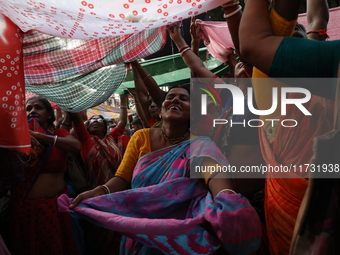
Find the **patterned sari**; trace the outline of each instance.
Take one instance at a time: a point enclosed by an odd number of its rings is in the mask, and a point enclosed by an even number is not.
[[[70,213],[83,217],[97,225],[121,232],[126,236],[121,245],[121,254],[212,254],[222,246],[231,254],[248,254],[254,251],[259,247],[261,234],[260,222],[256,212],[251,206],[246,198],[239,194],[230,194],[222,193],[213,198],[202,179],[189,178],[190,172],[190,164],[199,165],[204,157],[210,157],[222,165],[228,165],[227,161],[212,141],[206,137],[200,137],[147,154],[139,159],[134,171],[131,189],[84,200]],[[63,194],[58,201],[60,211],[69,212],[68,207],[72,200]]]
[[[86,173],[87,179],[91,189],[106,182],[113,177],[121,161],[122,157],[120,150],[117,145],[112,136],[108,135],[101,139],[97,138],[99,137],[94,136],[90,137],[93,143],[93,146],[90,150],[87,156],[85,165],[87,166]]]
[[[16,185],[11,189],[10,204],[10,242],[11,246],[10,250],[12,255],[31,254],[39,254],[62,255],[70,254],[75,255],[79,253],[73,232],[72,223],[72,218],[66,214],[59,213],[57,209],[57,199],[60,194],[69,194],[67,187],[58,195],[53,197],[32,199],[26,197],[35,183],[38,177],[45,169],[48,165],[48,162],[51,158],[53,153],[57,153],[58,148],[52,148],[51,145],[41,143],[39,140],[31,136],[31,149],[30,158],[25,165],[25,179]],[[29,129],[49,135],[54,135],[54,128],[50,125],[46,132],[38,123],[35,119],[29,119]]]
[[[280,126],[278,128],[273,145],[271,146],[265,134],[265,130],[260,130],[261,147],[266,163],[275,166],[285,165],[302,166],[301,171],[286,173],[283,177],[281,173],[267,173],[266,186],[265,192],[266,198],[265,202],[266,221],[271,248],[273,254],[288,254],[298,213],[308,185],[308,174],[305,164],[309,164],[313,154],[313,142],[314,138],[328,132],[332,129],[334,101],[319,97],[313,95],[310,101],[304,105],[312,114],[312,116],[305,116],[298,108],[293,105],[287,106],[287,117],[294,119],[299,123],[296,128],[292,128]],[[291,93],[290,98],[299,98],[300,95]],[[281,117],[283,120],[286,116]]]

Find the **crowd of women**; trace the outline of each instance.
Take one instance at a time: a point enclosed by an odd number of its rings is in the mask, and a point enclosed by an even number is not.
[[[119,148],[118,140],[127,130],[127,95],[121,95],[120,118],[115,128],[108,130],[108,123],[102,115],[95,115],[88,119],[79,113],[65,112],[57,129],[53,109],[48,100],[42,97],[31,97],[25,102],[31,140],[31,151],[29,155],[19,157],[25,176],[10,186],[9,227],[1,230],[4,241],[1,246],[4,254],[233,254],[296,254],[294,229],[297,224],[299,210],[309,183],[307,171],[300,173],[288,173],[286,177],[272,173],[254,178],[226,173],[204,173],[190,178],[192,166],[235,166],[238,170],[241,166],[284,165],[307,165],[313,157],[313,138],[333,129],[334,98],[337,83],[319,85],[309,89],[308,84],[298,84],[310,90],[313,95],[304,106],[312,115],[308,117],[293,105],[288,105],[285,116],[281,116],[280,106],[268,116],[258,116],[250,112],[245,103],[245,115],[233,115],[233,99],[228,89],[217,89],[212,85],[226,83],[205,67],[198,55],[198,44],[202,38],[197,31],[197,21],[192,17],[190,30],[192,39],[190,47],[183,38],[180,24],[175,23],[167,27],[168,33],[194,78],[200,80],[200,88],[219,99],[217,103],[210,98],[207,116],[192,115],[195,98],[200,96],[194,87],[195,83],[171,87],[165,93],[137,60],[131,63],[136,89],[131,89],[142,129],[132,133],[126,148]],[[247,97],[248,88],[253,87],[256,107],[260,110],[266,110],[272,106],[271,95],[273,87],[297,86],[294,82],[287,84],[268,78],[309,78],[314,77],[337,78],[340,58],[340,41],[327,41],[328,6],[326,0],[307,0],[308,30],[296,23],[301,0],[277,0],[273,3],[263,0],[248,0],[243,9],[238,1],[232,0],[222,5],[222,9],[235,47],[235,52],[228,55],[230,81],[239,87]],[[76,191],[67,174],[70,169],[70,158],[77,158],[85,175],[87,185],[84,190]],[[305,252],[312,253],[323,247],[323,254],[335,254],[339,250],[332,238],[332,233],[327,233],[330,238],[324,238],[306,248]],[[266,123],[258,128],[239,125],[226,125],[222,128],[213,128],[212,121],[216,117],[245,123],[250,119],[258,119]],[[299,125],[293,128],[273,125],[265,119],[288,118],[298,120]],[[300,98],[297,93],[290,93],[290,99]]]

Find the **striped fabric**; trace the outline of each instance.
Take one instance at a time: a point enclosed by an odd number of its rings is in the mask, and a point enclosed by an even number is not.
[[[35,30],[25,34],[23,49],[24,49],[24,59],[26,86],[27,90],[46,97],[50,100],[57,104],[64,110],[74,112],[78,112],[97,105],[103,102],[110,97],[124,80],[127,72],[127,68],[124,63],[148,56],[160,50],[163,46],[166,40],[166,35],[164,27],[154,29],[146,30],[136,34],[87,40],[68,39],[50,36],[39,32]]]

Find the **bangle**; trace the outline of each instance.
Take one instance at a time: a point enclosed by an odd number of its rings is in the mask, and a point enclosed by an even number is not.
[[[226,8],[234,6],[239,4],[239,1],[236,2],[223,4],[221,6],[223,9]]]
[[[144,77],[141,79],[143,80],[152,75],[149,74]]]
[[[231,192],[234,194],[238,194],[233,190],[231,189],[222,189],[222,190],[218,192],[216,196],[218,196],[220,193]]]
[[[58,136],[56,134],[54,137],[53,145],[51,146],[55,146],[56,142],[57,142]]]
[[[111,192],[107,185],[99,185],[101,186],[98,186],[104,190],[106,194],[110,194]]]
[[[120,109],[127,109],[127,106],[120,106]]]
[[[234,15],[240,11],[242,10],[242,6],[240,4],[237,9],[234,11],[228,14],[224,14],[223,16],[224,18],[228,18]]]
[[[187,48],[186,48],[180,53],[183,58],[183,54],[187,51],[192,49],[189,47]]]
[[[321,30],[313,31],[308,31],[307,34],[314,33],[316,33],[320,36],[326,36],[326,38],[330,38],[329,37],[327,33],[327,29],[319,29]]]
[[[190,47],[187,45],[182,46],[179,50],[179,54],[180,53],[184,50]]]

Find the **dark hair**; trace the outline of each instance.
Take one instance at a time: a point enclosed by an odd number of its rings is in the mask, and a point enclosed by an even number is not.
[[[170,87],[166,94],[165,94],[162,102],[164,102],[166,98],[166,97],[171,90],[176,88],[180,88],[185,89],[188,93],[190,97],[190,84],[183,84],[181,85],[175,85]],[[190,119],[188,122],[188,127],[190,127]],[[160,120],[163,121],[163,120],[164,119]],[[190,104],[191,106],[191,103]]]
[[[105,131],[104,135],[108,134],[107,133],[108,123],[106,119],[101,115],[94,115],[87,121],[86,120],[85,126],[87,131],[89,132],[88,126],[89,124],[89,120],[90,120],[94,117],[98,117],[97,116],[103,119],[104,126],[105,130],[103,131]]]
[[[29,101],[36,100],[37,100],[41,102],[44,106],[47,111],[51,116],[52,117],[48,120],[48,124],[54,126],[54,121],[56,120],[53,108],[49,101],[44,97],[40,96],[34,96],[32,97],[31,97],[26,100],[26,105]]]
[[[135,117],[131,123],[131,125],[141,125],[139,126],[143,127],[141,120],[139,117],[136,117],[136,119]]]
[[[186,90],[187,90],[187,91],[190,96],[190,84],[185,84],[181,85],[176,85],[169,87],[169,89],[164,96],[163,101],[162,99],[162,103],[165,99],[168,93],[173,89],[178,88],[182,88]]]

